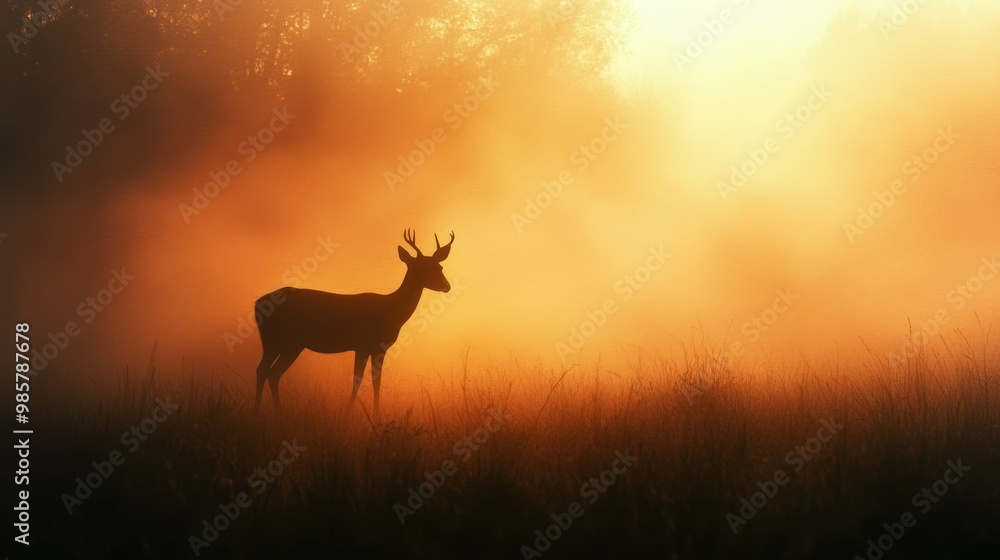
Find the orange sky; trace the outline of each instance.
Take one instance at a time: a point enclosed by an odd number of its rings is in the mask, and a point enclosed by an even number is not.
[[[624,54],[603,74],[622,98],[614,106],[528,82],[470,83],[466,97],[444,100],[422,120],[424,131],[360,160],[314,149],[293,130],[315,116],[301,110],[252,162],[239,147],[245,134],[221,134],[197,170],[157,170],[148,177],[150,187],[121,195],[106,213],[103,231],[122,245],[117,259],[137,276],[134,284],[93,323],[93,338],[111,342],[101,356],[113,364],[141,361],[158,338],[162,355],[249,370],[260,356],[256,333],[228,349],[224,333],[237,333],[255,298],[294,279],[300,286],[339,292],[392,291],[406,270],[395,255],[404,228],[413,227],[425,252],[433,249],[433,233],[457,232],[445,273],[456,288],[447,298],[425,292],[419,316],[405,326],[414,341],[394,358],[403,367],[451,367],[470,349],[481,356],[514,357],[554,365],[619,360],[631,345],[672,354],[698,330],[776,359],[859,354],[862,339],[888,352],[900,349],[909,318],[917,327],[937,315],[951,328],[992,322],[1000,305],[1000,287],[987,263],[998,254],[996,209],[1000,200],[1000,167],[995,156],[1000,122],[1000,48],[994,38],[998,2],[966,2],[951,10],[933,2],[889,28],[895,3],[830,3],[821,8],[799,2],[664,2],[635,0],[639,22]],[[179,208],[232,158],[241,171],[200,213],[187,215]],[[432,153],[401,184],[385,174],[400,171],[399,160],[438,136]],[[24,306],[70,320],[76,306],[25,293]],[[103,286],[95,273],[79,294],[94,293]],[[53,206],[70,214],[71,197]]]

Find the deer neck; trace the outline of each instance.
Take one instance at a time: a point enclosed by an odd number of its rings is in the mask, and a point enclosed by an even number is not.
[[[396,301],[395,310],[395,318],[400,326],[408,320],[414,312],[418,304],[423,288],[414,274],[408,270],[398,290],[389,295]]]

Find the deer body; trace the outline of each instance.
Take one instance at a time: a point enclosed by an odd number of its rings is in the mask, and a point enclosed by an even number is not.
[[[403,290],[404,286],[398,291],[387,295],[368,293],[347,295],[286,287],[277,291],[282,295],[269,294],[258,301],[274,300],[284,298],[285,302],[280,305],[280,311],[260,323],[261,335],[282,346],[300,345],[305,349],[320,353],[337,353],[349,351],[363,351],[374,353],[383,345],[387,347],[394,343],[402,326],[416,308],[420,295],[419,291]]]
[[[418,252],[415,258],[399,246],[399,257],[407,266],[407,272],[400,287],[390,294],[365,293],[349,295],[286,287],[266,295],[256,302],[256,314],[264,353],[257,369],[255,410],[259,409],[264,383],[269,383],[275,407],[279,407],[278,380],[304,349],[320,353],[355,352],[354,384],[350,400],[352,406],[359,389],[367,362],[371,358],[375,414],[378,415],[379,391],[382,363],[386,352],[396,340],[402,326],[414,313],[424,288],[445,292],[450,291],[450,283],[444,278],[440,263],[449,255],[451,243],[438,249],[432,256],[426,257],[416,248],[414,236],[407,237],[404,233],[404,238]],[[276,302],[270,315],[263,313],[262,304],[268,300]]]

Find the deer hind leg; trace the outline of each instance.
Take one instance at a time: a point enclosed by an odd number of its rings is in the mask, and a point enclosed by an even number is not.
[[[256,393],[254,407],[255,412],[259,411],[264,384],[269,370],[278,357],[279,353],[273,350],[265,349],[261,361],[256,370],[257,376]]]
[[[303,350],[301,348],[296,350],[287,352],[282,352],[267,373],[266,379],[270,387],[273,401],[276,410],[280,410],[280,403],[278,391],[278,383],[283,373],[288,369]]]
[[[362,381],[365,367],[370,355],[370,354],[360,351],[355,351],[354,376],[353,387],[348,406],[348,411],[352,408]]]

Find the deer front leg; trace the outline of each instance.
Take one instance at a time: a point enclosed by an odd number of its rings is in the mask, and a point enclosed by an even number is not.
[[[372,371],[374,402],[374,412],[376,420],[379,418],[379,396],[381,372],[385,353],[384,352],[373,355],[372,360]]]
[[[360,351],[356,351],[355,356],[353,387],[349,402],[348,411],[352,408],[362,381],[365,367],[370,355]]]
[[[256,392],[255,396],[254,411],[259,412],[264,384],[271,367],[279,356],[279,352],[272,352],[265,343],[265,350],[261,360],[256,370],[257,374]]]

